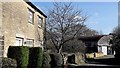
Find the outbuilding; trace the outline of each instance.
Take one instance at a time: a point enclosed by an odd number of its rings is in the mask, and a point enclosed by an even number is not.
[[[109,42],[111,41],[113,36],[111,35],[107,35],[102,37],[101,38],[98,42],[98,52],[101,52],[105,55],[110,55],[115,54],[114,49],[113,51],[112,44]]]

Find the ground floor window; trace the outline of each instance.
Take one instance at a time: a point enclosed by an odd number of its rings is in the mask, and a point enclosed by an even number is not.
[[[4,36],[0,37],[0,57],[3,57],[4,45],[4,37],[2,37]]]
[[[16,42],[15,46],[22,46],[23,44],[23,38],[17,37],[16,38]]]
[[[34,40],[32,39],[27,39],[26,41],[26,45],[32,47],[34,46]]]

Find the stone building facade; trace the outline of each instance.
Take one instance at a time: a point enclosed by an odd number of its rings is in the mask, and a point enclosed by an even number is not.
[[[30,2],[27,1],[27,2],[23,0],[19,0],[19,2],[0,2],[0,10],[1,14],[0,18],[1,16],[0,29],[0,39],[1,41],[0,46],[4,46],[2,47],[0,47],[1,48],[0,50],[3,51],[3,56],[6,57],[7,57],[7,53],[9,46],[24,46],[37,47],[41,47],[43,48],[44,32],[45,27],[45,23],[47,16],[40,10],[34,5]]]

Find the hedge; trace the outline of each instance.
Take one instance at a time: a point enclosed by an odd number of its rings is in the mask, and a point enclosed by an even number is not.
[[[29,57],[29,48],[25,46],[10,46],[8,50],[8,57],[14,59],[16,59],[17,63],[17,67],[20,68],[27,68]]]
[[[17,63],[15,59],[7,58],[6,57],[2,57],[2,68],[17,68]]]
[[[29,51],[29,61],[28,68],[41,68],[42,66],[42,60],[43,62],[42,58],[43,54],[42,52],[42,48],[38,47],[32,47],[34,48],[30,48]]]

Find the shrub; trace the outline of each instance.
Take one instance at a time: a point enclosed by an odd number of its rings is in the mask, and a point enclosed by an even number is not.
[[[55,54],[50,54],[51,60],[50,64],[52,65],[50,66],[62,66],[63,62],[63,60],[62,55],[58,53],[53,53]]]
[[[8,58],[4,58],[3,56],[2,61],[2,68],[17,68],[17,63],[15,59]]]
[[[42,48],[38,47],[32,47],[34,48],[30,48],[29,51],[29,61],[28,68],[34,68],[32,67],[36,68],[40,68],[42,65],[42,60],[43,62],[42,58],[43,54],[42,52]]]
[[[20,68],[22,67],[23,68],[23,67],[26,68],[28,64],[29,54],[29,48],[24,46],[10,46],[8,50],[8,56],[9,58],[16,59],[17,63],[17,67]]]
[[[43,55],[43,68],[47,68],[50,67],[50,63],[51,59],[50,54],[46,52],[44,52]]]

